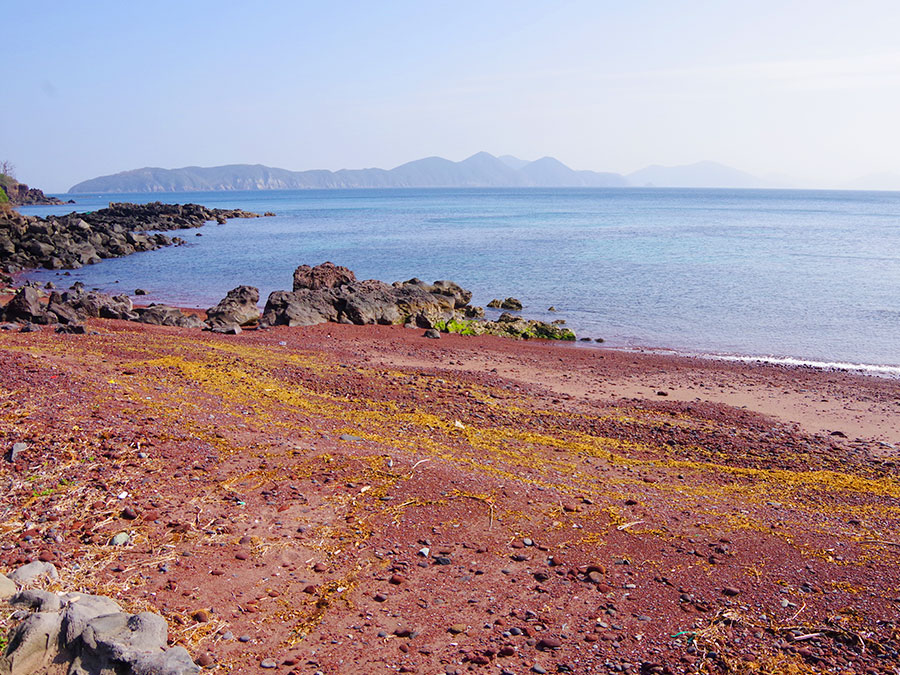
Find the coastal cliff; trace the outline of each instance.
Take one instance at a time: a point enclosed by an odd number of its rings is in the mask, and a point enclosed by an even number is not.
[[[66,202],[54,197],[50,197],[45,195],[42,190],[36,188],[32,188],[25,184],[19,182],[12,177],[6,174],[0,174],[0,203],[8,203],[14,206],[27,205],[62,205],[68,203],[74,203],[73,199]]]

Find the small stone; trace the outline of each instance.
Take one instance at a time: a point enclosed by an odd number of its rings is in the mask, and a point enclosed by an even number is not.
[[[148,294],[146,290],[141,288],[137,288],[134,292],[134,295],[139,296],[147,295]]]
[[[273,669],[277,667],[277,664],[275,660],[270,658],[266,658],[260,662],[260,667],[266,669]]]
[[[416,554],[422,557],[428,557],[430,553],[430,548],[428,547],[422,547]]]
[[[318,562],[313,566],[313,571],[317,573],[322,573],[327,571],[327,567],[324,563],[320,562]]]
[[[555,650],[560,649],[562,645],[561,641],[557,638],[552,637],[548,637],[542,638],[535,644],[536,649],[543,651],[548,650]]]
[[[384,602],[387,600],[388,596],[382,593],[379,593],[375,594],[374,599],[377,602]]]
[[[249,554],[247,552],[243,551],[239,551],[235,554],[235,558],[238,560],[246,560],[249,558]]]
[[[8,459],[10,462],[14,462],[18,459],[19,455],[27,450],[28,446],[26,443],[18,442],[14,443],[11,449],[8,454]]]
[[[732,597],[738,595],[741,591],[737,587],[727,586],[722,589],[723,594],[727,596],[731,596]]]
[[[534,545],[534,541],[532,539],[528,538],[523,538],[522,542],[526,547],[530,547]]]
[[[538,664],[534,664],[531,669],[531,671],[540,675],[543,675],[547,673],[547,670]]]
[[[137,518],[137,513],[134,508],[130,507],[125,507],[122,511],[120,515],[123,519],[129,520],[133,520]]]
[[[242,635],[238,637],[238,641],[242,643],[247,643],[251,642],[252,638],[248,635]]]
[[[340,440],[350,442],[357,442],[365,440],[358,436],[353,435],[349,434],[342,434],[339,438]]]
[[[123,546],[131,542],[131,537],[128,533],[124,532],[120,532],[113,536],[109,541],[109,545],[114,546]]]
[[[201,623],[206,623],[210,621],[212,617],[211,612],[206,609],[199,609],[192,612],[191,616],[196,622]]]
[[[203,653],[196,659],[196,664],[202,667],[208,667],[212,666],[215,662],[211,654],[207,653]]]
[[[389,578],[389,583],[393,585],[399,585],[405,582],[406,578],[398,574],[394,574]]]
[[[427,330],[423,333],[423,337],[431,339],[440,339],[441,335],[439,331],[433,328]]]
[[[456,635],[463,633],[467,630],[467,624],[457,623],[450,626],[448,630],[451,634]]]
[[[449,557],[443,556],[438,556],[434,558],[434,563],[437,565],[450,565],[451,561]]]

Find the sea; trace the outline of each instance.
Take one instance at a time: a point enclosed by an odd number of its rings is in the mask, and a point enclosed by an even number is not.
[[[900,192],[627,188],[593,189],[398,189],[270,191],[75,195],[76,205],[21,207],[22,213],[44,215],[96,210],[113,201],[187,203],[274,213],[275,217],[235,220],[175,233],[188,240],[186,245],[112,259],[62,275],[61,271],[35,270],[28,278],[65,287],[75,281],[106,292],[131,294],[137,287],[149,291],[142,301],[208,308],[241,283],[259,287],[263,301],[270,291],[290,289],[295,267],[329,261],[351,268],[360,279],[373,278],[389,282],[417,277],[427,281],[450,279],[473,292],[473,304],[485,305],[493,298],[517,297],[524,305],[523,316],[549,321],[563,318],[579,337],[602,338],[608,347],[667,351],[694,355],[848,368],[900,376]]]

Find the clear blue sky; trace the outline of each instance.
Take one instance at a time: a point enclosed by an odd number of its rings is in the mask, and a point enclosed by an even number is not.
[[[616,0],[396,2],[242,2],[218,1],[80,2],[29,0],[7,14],[4,106],[0,107],[0,158],[14,162],[20,180],[57,192],[83,179],[138,167],[259,163],[291,169],[386,167],[432,154],[458,160],[481,150],[532,159],[551,154],[574,168],[629,172],[651,163],[679,164],[711,159],[762,175],[780,172],[823,187],[875,172],[900,172],[900,4],[896,0],[715,2]]]

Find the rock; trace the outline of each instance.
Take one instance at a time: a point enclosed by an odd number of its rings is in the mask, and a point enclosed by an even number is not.
[[[224,325],[218,325],[212,326],[209,330],[214,333],[228,335],[238,335],[243,332],[240,326],[236,324],[228,324]]]
[[[503,309],[515,311],[520,311],[523,307],[522,303],[517,298],[509,297],[503,300],[494,299],[489,302],[487,306],[491,308],[499,309]]]
[[[736,596],[742,592],[738,588],[731,586],[727,586],[722,589],[723,594],[731,597]]]
[[[138,288],[134,290],[134,295],[137,296],[143,296],[148,294],[147,290],[140,288]]]
[[[14,595],[9,601],[11,605],[18,606],[24,606],[30,609],[40,612],[56,612],[60,610],[61,606],[60,598],[56,594],[40,589],[30,589],[21,591]]]
[[[13,444],[10,450],[7,455],[8,461],[14,463],[19,457],[23,453],[27,450],[28,446],[26,443],[18,442]]]
[[[465,633],[467,629],[467,625],[462,623],[457,623],[448,627],[448,632],[454,635]]]
[[[343,434],[339,436],[340,440],[348,442],[357,442],[365,440],[358,436],[347,434]]]
[[[178,308],[165,305],[158,305],[154,304],[147,308],[138,310],[138,322],[154,325],[173,326],[192,328],[200,328],[206,326],[198,316],[184,313]]]
[[[128,544],[131,540],[131,536],[126,532],[120,532],[113,536],[109,541],[109,546],[123,546]]]
[[[132,663],[142,653],[152,653],[161,651],[166,647],[167,627],[166,622],[161,616],[148,612],[136,614],[118,613],[98,616],[88,622],[81,636],[84,645],[94,652],[93,657],[113,662]]]
[[[130,664],[132,675],[194,675],[200,672],[200,668],[194,663],[186,649],[180,646],[174,646],[161,653],[149,654],[139,654],[135,660]]]
[[[18,291],[5,307],[4,315],[6,321],[27,322],[43,325],[51,323],[52,319],[41,302],[38,290],[30,286],[25,286]]]
[[[215,306],[207,310],[207,323],[211,328],[234,325],[245,326],[258,322],[261,313],[258,308],[259,292],[257,288],[245,285],[236,287],[227,293],[226,297]]]
[[[304,289],[311,290],[334,289],[355,282],[356,278],[354,273],[346,267],[337,266],[330,262],[326,262],[314,267],[307,265],[302,265],[296,268],[293,275],[293,291]]]
[[[17,588],[15,583],[10,578],[3,574],[0,574],[0,601],[5,601],[17,593]]]
[[[431,339],[440,339],[441,335],[439,331],[433,328],[429,328],[423,333],[423,337]]]
[[[27,617],[10,632],[6,648],[0,660],[0,673],[7,675],[30,675],[40,672],[57,657],[61,649],[61,638],[62,618],[58,612],[38,612]]]
[[[277,667],[277,664],[275,660],[270,658],[266,658],[260,662],[260,667],[266,669],[273,669]]]
[[[395,282],[393,286],[398,287],[409,286],[413,286],[432,294],[446,296],[454,299],[454,308],[464,308],[469,302],[472,296],[471,292],[461,287],[453,281],[443,280],[436,281],[432,284],[428,284],[416,278],[403,282]]]
[[[548,651],[560,649],[563,643],[557,638],[549,636],[540,639],[535,645],[536,649],[543,651]]]
[[[262,315],[261,324],[268,326],[284,325],[289,326],[306,326],[329,322],[337,322],[339,318],[339,312],[337,308],[338,300],[332,291],[315,291],[307,289],[300,289],[293,292],[281,291],[276,291],[270,294]]]
[[[59,579],[59,574],[55,566],[51,563],[39,561],[35,561],[20,567],[8,575],[9,579],[11,580],[20,588],[24,587],[43,576],[55,581]]]
[[[65,640],[70,643],[79,638],[89,622],[96,617],[119,613],[123,610],[120,605],[111,599],[103,596],[69,593],[64,596],[65,606],[63,613],[63,628]]]

